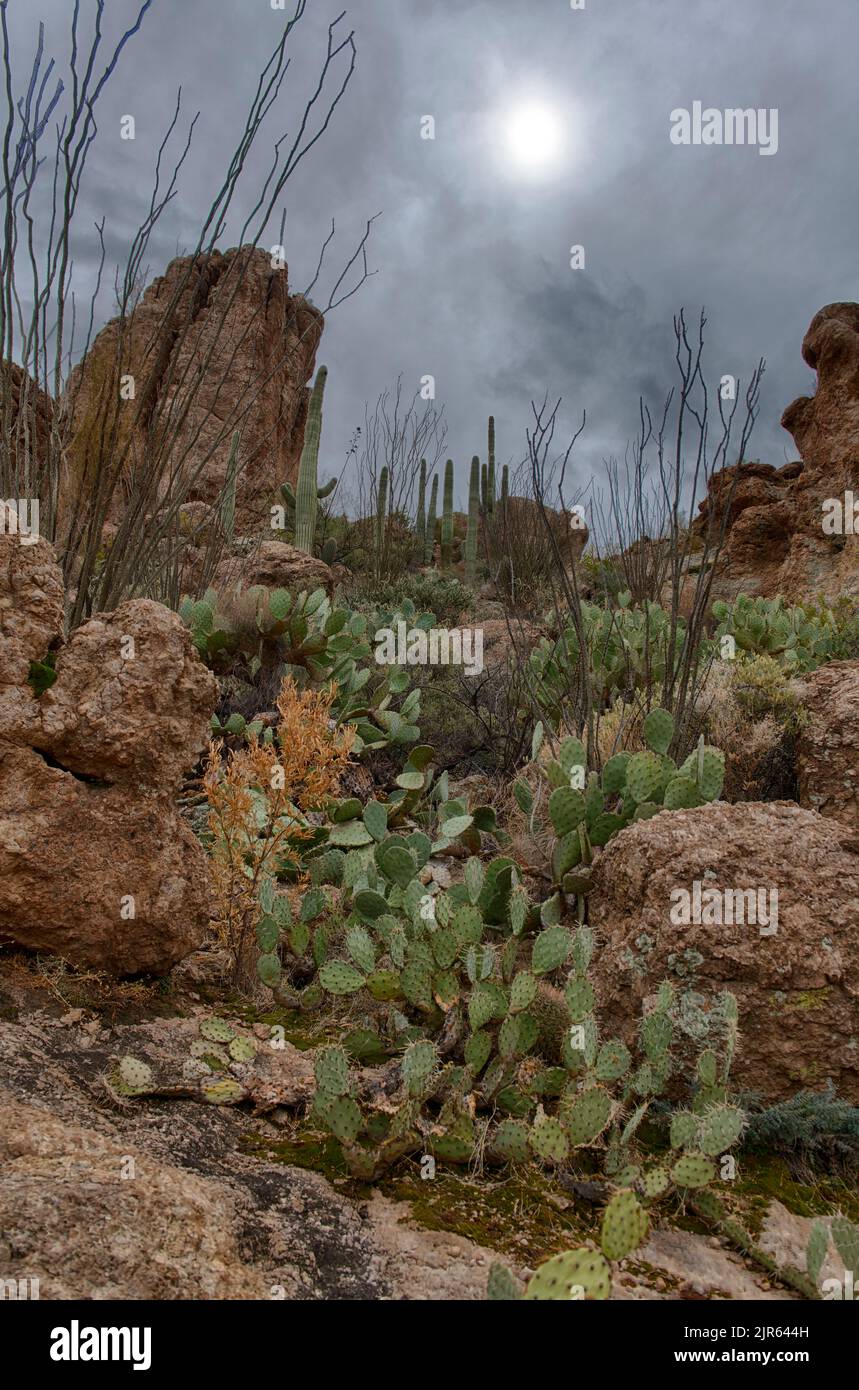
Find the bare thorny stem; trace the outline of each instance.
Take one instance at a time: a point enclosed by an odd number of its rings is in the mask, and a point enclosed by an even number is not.
[[[192,117],[171,171],[165,174],[168,147],[181,119],[181,91],[156,155],[152,195],[144,218],[131,239],[124,267],[116,272],[116,333],[94,419],[89,420],[84,466],[75,472],[68,461],[72,427],[85,364],[92,350],[105,258],[103,221],[95,226],[100,253],[83,342],[77,342],[72,231],[88,155],[96,139],[96,104],[153,3],[143,1],[132,25],[121,35],[98,76],[105,0],[95,0],[95,26],[87,45],[79,39],[81,0],[74,0],[68,79],[56,78],[54,60],[45,58],[42,25],[23,97],[16,101],[5,1],[0,0],[4,82],[8,108],[3,140],[4,194],[2,247],[0,251],[0,339],[5,363],[18,358],[24,370],[16,397],[10,370],[0,371],[0,495],[39,498],[41,532],[59,546],[66,580],[77,590],[69,618],[73,627],[96,607],[109,607],[132,593],[153,592],[197,534],[178,536],[177,515],[215,455],[226,451],[268,385],[311,334],[319,333],[319,315],[307,304],[307,321],[286,351],[253,372],[237,409],[199,444],[212,409],[195,410],[204,380],[209,403],[225,389],[241,349],[266,306],[258,305],[228,355],[213,362],[218,335],[245,283],[251,257],[239,254],[232,263],[229,292],[218,297],[216,315],[209,314],[204,345],[195,314],[195,296],[205,288],[207,262],[225,232],[240,195],[248,206],[236,244],[257,247],[278,207],[287,182],[325,134],[355,72],[355,33],[343,29],[344,12],[330,23],[318,77],[290,135],[285,131],[274,141],[272,162],[260,186],[247,197],[241,177],[268,115],[279,104],[290,64],[293,32],[306,14],[308,0],[299,0],[259,78],[242,131],[215,196],[203,218],[194,247],[142,346],[133,402],[120,399],[119,381],[130,368],[131,341],[151,237],[174,198],[199,115]],[[374,219],[370,219],[318,310],[327,314],[352,296],[371,274],[366,253]],[[117,536],[104,565],[99,564],[104,522],[121,503]],[[335,230],[332,222],[307,292],[317,287]],[[53,153],[41,153],[53,119],[57,121]],[[48,440],[37,439],[39,420],[49,416]],[[37,244],[35,205],[47,238]],[[23,294],[25,254],[30,287]]]
[[[639,403],[640,431],[632,449],[632,468],[628,456],[623,475],[614,461],[607,463],[608,509],[596,498],[597,527],[591,529],[591,541],[610,552],[632,595],[644,609],[659,603],[668,610],[669,630],[659,657],[666,662],[661,682],[656,679],[655,654],[650,647],[649,624],[645,624],[644,694],[646,707],[658,702],[675,716],[675,752],[687,742],[701,685],[708,671],[702,657],[702,640],[707,628],[713,582],[724,545],[739,474],[736,469],[717,499],[711,494],[710,514],[698,538],[692,530],[697,507],[716,473],[745,458],[757,416],[765,362],[760,359],[742,395],[738,386],[727,407],[721,391],[716,391],[718,426],[711,441],[710,398],[702,370],[706,317],[702,311],[695,336],[690,338],[683,309],[674,319],[675,355],[680,380],[679,389],[668,392],[657,426],[645,401]],[[558,539],[557,517],[570,518],[573,499],[567,496],[567,470],[586,417],[561,456],[553,456],[552,447],[561,401],[550,409],[547,396],[539,406],[532,404],[533,423],[526,432],[532,492],[554,562],[551,580],[556,626],[561,632],[572,627],[581,653],[588,652],[582,596],[576,566],[566,566]],[[602,709],[585,658],[570,671],[563,701],[564,723],[586,734],[591,764],[599,764],[597,730]],[[650,451],[656,452],[656,484],[649,484]],[[537,718],[544,716],[531,681],[531,698]],[[689,562],[694,549],[697,569],[693,580]],[[743,410],[737,439],[737,414],[742,402]]]

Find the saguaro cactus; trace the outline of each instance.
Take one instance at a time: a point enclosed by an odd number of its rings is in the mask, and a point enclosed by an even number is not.
[[[486,509],[490,514],[494,511],[496,496],[495,469],[495,417],[490,415],[488,423],[488,435],[487,496]]]
[[[300,461],[295,499],[295,544],[298,549],[312,554],[319,494],[317,472],[322,423],[322,407],[328,367],[320,366],[315,380],[308,411],[304,443]],[[331,484],[322,494],[325,495],[331,491]]]
[[[478,531],[480,508],[480,459],[474,455],[472,462],[469,489],[469,498],[468,521],[465,548],[465,582],[473,588],[476,584],[477,568]]]
[[[502,516],[506,516],[508,496],[509,494],[509,470],[508,465],[504,465],[502,472],[501,497]]]
[[[425,564],[429,566],[433,564],[437,513],[438,486],[439,482],[438,474],[434,474],[432,482],[427,524],[424,557]]]
[[[384,466],[380,473],[377,492],[377,509],[375,529],[375,559],[377,569],[381,567],[385,537],[385,528],[388,498],[389,472],[388,467]]]
[[[447,568],[451,565],[453,537],[453,504],[454,482],[454,467],[453,460],[447,459],[445,467],[443,506],[441,529],[441,560],[442,568]]]
[[[424,553],[426,538],[426,513],[425,509],[426,499],[426,474],[427,468],[426,459],[421,459],[420,468],[418,500],[417,512],[415,529],[418,553],[421,557]]]

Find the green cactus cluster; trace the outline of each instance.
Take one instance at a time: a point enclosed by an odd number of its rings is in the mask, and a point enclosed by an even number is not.
[[[668,670],[677,668],[685,637],[685,622],[680,618],[673,624],[671,614],[657,604],[649,602],[639,607],[633,606],[629,593],[619,595],[618,607],[612,608],[582,603],[583,652],[578,630],[571,625],[553,638],[544,637],[531,653],[529,662],[537,703],[556,728],[563,720],[564,707],[578,667],[583,660],[587,663],[594,700],[600,705],[619,695],[627,695],[637,689],[652,688],[661,684]]]
[[[590,890],[593,846],[603,847],[626,826],[664,811],[697,807],[718,799],[723,787],[725,763],[722,751],[704,744],[703,739],[679,767],[667,754],[674,737],[674,723],[670,713],[656,707],[642,723],[646,752],[616,754],[605,763],[601,776],[593,772],[586,776],[586,750],[580,739],[566,738],[560,744],[557,758],[540,766],[549,788],[548,818],[557,838],[551,860],[556,896],[545,905],[548,912],[561,909],[561,893],[583,898]],[[520,781],[514,789],[519,805],[528,815],[534,814],[534,797],[526,783]]]
[[[781,596],[774,599],[741,595],[733,603],[717,602],[713,604],[713,614],[719,623],[714,636],[720,648],[723,637],[733,637],[737,650],[742,653],[771,656],[789,672],[806,672],[839,655],[839,623],[834,611],[825,607],[790,606]]]
[[[269,590],[257,586],[247,592],[252,604],[252,618],[239,624],[223,608],[217,592],[209,589],[202,600],[183,599],[179,612],[201,657],[214,671],[239,670],[253,681],[262,668],[276,669],[282,677],[292,676],[299,688],[334,685],[335,695],[332,714],[339,724],[355,724],[357,735],[353,752],[415,742],[419,736],[420,690],[409,690],[410,674],[398,667],[380,667],[373,658],[372,636],[381,628],[396,630],[398,625],[433,627],[433,614],[417,614],[413,603],[406,599],[397,610],[367,616],[333,604],[324,589],[294,594],[285,589]],[[247,723],[240,714],[222,722],[215,717],[212,724],[214,734],[255,735],[269,742],[274,735],[254,722]]]

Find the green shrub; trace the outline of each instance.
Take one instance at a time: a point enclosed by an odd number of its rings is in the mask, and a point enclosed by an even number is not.
[[[363,610],[397,608],[405,601],[412,603],[417,610],[431,610],[440,626],[453,627],[466,618],[471,611],[474,599],[472,591],[454,577],[433,571],[414,573],[404,573],[394,580],[353,584],[347,596],[354,606]]]

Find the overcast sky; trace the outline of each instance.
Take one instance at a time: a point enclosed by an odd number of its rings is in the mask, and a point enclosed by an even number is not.
[[[796,451],[778,422],[784,406],[815,383],[800,357],[801,339],[814,312],[828,301],[859,299],[856,54],[859,50],[859,4],[852,0],[591,0],[578,12],[565,0],[341,0],[358,46],[357,71],[324,137],[287,187],[287,252],[293,289],[307,285],[332,216],[338,226],[329,264],[339,270],[372,215],[380,212],[368,253],[376,275],[328,319],[319,360],[329,364],[321,472],[338,469],[365,403],[402,373],[410,388],[432,373],[449,422],[449,453],[457,460],[460,500],[471,454],[485,452],[486,416],[495,412],[501,460],[521,458],[531,397],[564,397],[564,428],[573,428],[586,406],[589,424],[575,455],[581,478],[623,449],[636,426],[639,393],[657,402],[673,382],[672,314],[681,306],[709,312],[707,363],[712,381],[729,372],[746,379],[761,355],[768,361],[760,419],[749,455],[780,465]],[[185,113],[202,112],[176,204],[154,236],[149,259],[154,276],[179,249],[189,246],[240,131],[256,81],[285,21],[269,0],[155,0],[104,98],[79,214],[79,227],[106,215],[114,260],[148,201],[153,161],[180,83]],[[764,157],[755,147],[674,145],[669,113],[698,101],[715,108],[778,108],[778,152]],[[293,40],[293,65],[245,184],[247,195],[318,74],[327,24],[342,8],[338,0],[312,0]],[[62,64],[68,51],[71,0],[9,0],[8,20],[21,83],[42,17],[48,50]],[[515,119],[537,105],[561,142],[554,158],[543,139],[528,141]],[[136,14],[136,0],[107,0],[107,31]],[[90,237],[76,253],[83,279],[95,259]],[[136,141],[118,140],[120,116],[135,115]],[[570,269],[571,245],[585,246],[586,269]],[[421,140],[421,119],[434,116],[436,140]],[[96,0],[81,0],[83,15],[93,15]]]

